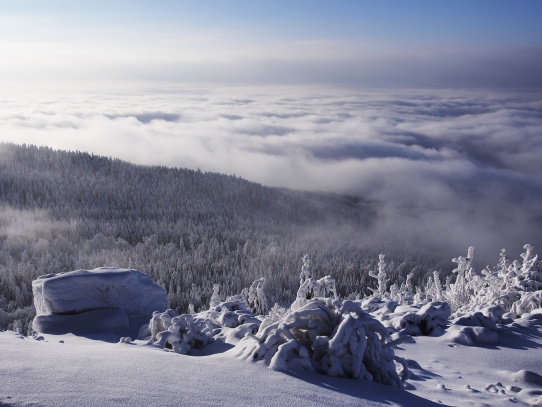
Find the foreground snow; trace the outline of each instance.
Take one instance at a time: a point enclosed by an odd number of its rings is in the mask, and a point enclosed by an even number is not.
[[[146,340],[120,344],[112,337],[83,338],[72,335],[44,335],[40,338],[24,337],[10,331],[0,333],[0,348],[3,352],[0,367],[0,406],[135,406],[139,405],[242,406],[394,406],[468,405],[478,406],[532,405],[541,401],[542,382],[537,382],[542,374],[542,330],[539,325],[529,326],[516,325],[499,330],[499,346],[471,347],[452,343],[444,337],[416,337],[415,342],[401,344],[395,353],[410,361],[411,376],[403,390],[359,380],[340,379],[305,371],[278,372],[267,368],[263,362],[248,363],[237,358],[234,349],[227,349],[227,344],[217,342],[204,348],[205,354],[183,355],[148,345]]]
[[[542,405],[542,274],[530,245],[526,245],[523,261],[510,264],[503,250],[499,269],[487,268],[478,276],[471,267],[473,248],[469,248],[468,255],[454,260],[458,265],[456,281],[442,285],[437,272],[424,289],[417,287],[415,294],[408,281],[386,289],[388,278],[384,255],[380,256],[378,271],[370,274],[379,282],[373,296],[360,300],[336,299],[335,280],[329,276],[317,280],[312,275],[308,256],[304,257],[297,298],[288,310],[276,305],[268,312],[263,279],[258,280],[247,290],[221,303],[217,284],[207,311],[179,315],[173,310],[155,311],[138,331],[137,340],[120,336],[117,329],[86,332],[85,338],[61,332],[73,332],[87,316],[92,326],[96,312],[132,312],[131,299],[144,290],[127,290],[122,270],[101,271],[92,285],[100,293],[116,293],[103,303],[103,296],[83,296],[80,271],[58,277],[44,276],[41,280],[54,282],[49,288],[41,281],[36,282],[35,298],[38,311],[63,318],[63,331],[40,329],[40,314],[33,323],[38,332],[27,338],[13,332],[0,332],[0,347],[4,355],[0,369],[0,406],[52,405],[57,406],[85,405],[294,406],[298,405],[347,406],[372,405],[376,406],[471,405],[475,406]],[[57,279],[70,286],[67,294],[57,287]]]
[[[360,406],[360,401],[369,406],[418,405],[433,405],[399,389],[358,381],[333,378],[313,373],[285,373],[273,371],[262,364],[251,364],[239,360],[228,351],[204,356],[187,356],[147,346],[141,340],[131,344],[106,342],[68,335],[44,335],[41,341],[8,332],[0,332],[0,348],[2,352],[2,362],[0,366],[0,406],[151,406],[305,406],[309,405],[330,406]],[[204,349],[209,352],[214,351],[211,346]]]

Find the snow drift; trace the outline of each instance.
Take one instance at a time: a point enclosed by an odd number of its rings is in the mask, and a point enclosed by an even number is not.
[[[80,270],[64,273],[44,275],[33,281],[32,286],[36,316],[33,322],[33,327],[36,331],[44,333],[61,333],[88,334],[110,332],[118,334],[137,334],[140,326],[151,318],[154,311],[163,311],[168,308],[168,300],[165,290],[153,282],[152,277],[137,270],[110,268],[98,268],[93,270]]]

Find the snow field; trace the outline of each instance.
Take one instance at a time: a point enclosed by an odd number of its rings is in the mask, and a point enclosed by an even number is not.
[[[232,352],[199,356],[187,356],[149,346],[146,341],[135,340],[132,344],[107,342],[113,337],[102,336],[91,339],[70,335],[43,335],[42,341],[7,331],[0,333],[0,345],[3,355],[0,365],[0,406],[53,406],[57,407],[88,406],[180,406],[297,406],[358,406],[362,403],[367,406],[434,405],[418,397],[393,388],[360,381],[338,379],[308,372],[276,372],[259,363],[248,363],[238,360]]]

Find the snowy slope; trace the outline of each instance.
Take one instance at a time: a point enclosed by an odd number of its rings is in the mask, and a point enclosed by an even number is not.
[[[542,372],[542,333],[540,327],[516,327],[499,332],[500,345],[487,347],[471,347],[449,343],[444,338],[416,337],[415,342],[401,345],[396,354],[414,361],[410,365],[412,375],[404,390],[362,381],[335,378],[307,372],[277,372],[267,368],[264,364],[242,361],[235,357],[233,350],[210,346],[204,349],[207,355],[186,356],[148,346],[144,340],[130,344],[109,342],[107,337],[90,339],[70,335],[44,335],[43,341],[21,336],[11,331],[0,332],[0,348],[2,352],[0,367],[0,406],[165,406],[308,406],[429,406],[434,405],[479,406],[532,405],[541,399],[542,383],[536,383]]]

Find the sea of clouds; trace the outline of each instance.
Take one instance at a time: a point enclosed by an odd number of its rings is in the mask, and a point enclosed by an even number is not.
[[[95,92],[29,92],[0,95],[0,141],[44,145],[59,149],[86,151],[143,164],[190,168],[236,175],[266,185],[360,195],[381,204],[381,219],[374,235],[417,244],[444,246],[463,251],[472,244],[496,258],[501,246],[518,253],[524,243],[542,244],[542,93],[532,91],[400,90],[341,87],[329,88],[303,87],[169,87],[163,86],[144,89]]]

